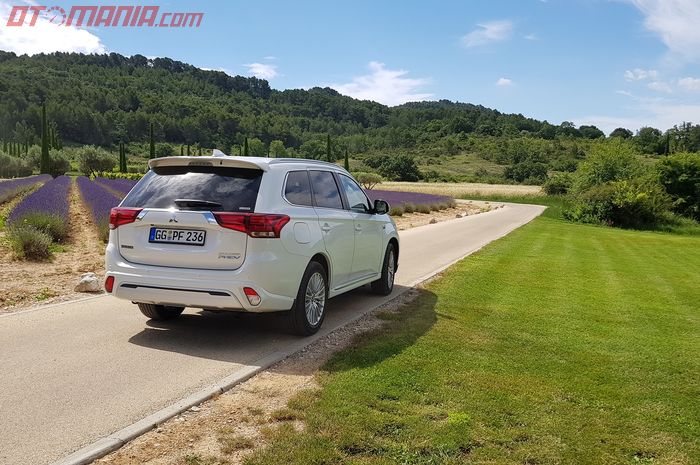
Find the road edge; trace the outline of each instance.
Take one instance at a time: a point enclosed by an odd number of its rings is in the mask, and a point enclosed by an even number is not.
[[[275,364],[293,355],[327,335],[356,321],[377,308],[394,300],[420,283],[430,280],[456,263],[477,252],[487,245],[504,237],[540,216],[547,207],[533,204],[516,204],[542,207],[532,218],[517,223],[515,227],[474,249],[459,258],[420,278],[406,286],[401,286],[389,301],[379,303],[368,308],[365,312],[351,316],[341,321],[339,325],[331,331],[321,333],[302,339],[286,350],[273,352],[255,361],[255,365],[248,365],[235,371],[221,380],[190,395],[126,427],[96,441],[50,464],[53,465],[86,465],[120,448],[130,441],[155,428],[166,421],[202,403],[231,389],[237,385],[244,382]]]

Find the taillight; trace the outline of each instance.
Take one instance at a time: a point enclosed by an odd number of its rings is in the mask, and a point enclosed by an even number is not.
[[[112,293],[115,279],[114,276],[108,276],[105,281],[105,289],[108,293]]]
[[[244,287],[244,292],[246,296],[246,297],[251,305],[256,306],[260,304],[261,300],[261,299],[258,293],[253,289],[249,287]]]
[[[110,213],[109,224],[109,229],[115,229],[122,225],[128,224],[134,222],[142,210],[141,208],[136,208],[116,207],[111,209]]]
[[[225,228],[245,233],[251,237],[258,238],[279,238],[282,229],[290,220],[289,216],[277,214],[239,213],[212,212],[214,215],[219,225]]]

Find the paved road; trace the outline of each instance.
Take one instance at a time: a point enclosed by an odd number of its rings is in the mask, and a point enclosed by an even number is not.
[[[204,314],[188,309],[178,321],[165,324],[147,322],[134,305],[108,296],[94,298],[39,308],[0,317],[0,463],[17,465],[49,463],[133,423],[247,366],[265,365],[270,355],[299,348],[300,340],[285,333],[280,317],[268,316],[257,318],[227,314]],[[536,206],[510,204],[492,212],[408,230],[401,233],[401,260],[394,295],[536,217],[544,208]],[[392,297],[376,297],[361,289],[333,299],[322,332],[326,333]]]

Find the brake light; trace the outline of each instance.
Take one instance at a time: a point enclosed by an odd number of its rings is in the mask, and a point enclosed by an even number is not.
[[[260,304],[261,300],[261,299],[257,292],[253,289],[249,287],[244,287],[244,292],[246,296],[246,297],[251,305],[256,306]]]
[[[278,214],[241,213],[212,212],[220,226],[237,231],[242,232],[254,238],[279,238],[282,229],[290,220],[289,216]]]
[[[108,276],[105,281],[105,289],[108,293],[112,293],[115,279],[114,276]]]
[[[110,213],[109,224],[109,229],[115,229],[122,225],[128,224],[134,222],[143,209],[137,208],[116,207],[111,209]]]

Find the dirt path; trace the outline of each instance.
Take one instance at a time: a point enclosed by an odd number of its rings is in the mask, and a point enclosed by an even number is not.
[[[4,241],[0,241],[0,267],[2,271],[2,279],[0,279],[0,313],[7,312],[39,302],[43,303],[66,300],[83,295],[74,293],[73,289],[81,274],[90,271],[101,275],[103,271],[103,246],[89,216],[88,211],[81,198],[74,179],[69,190],[69,210],[70,232],[66,243],[59,246],[64,250],[56,252],[52,262],[42,263],[13,260],[9,245]]]

